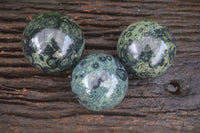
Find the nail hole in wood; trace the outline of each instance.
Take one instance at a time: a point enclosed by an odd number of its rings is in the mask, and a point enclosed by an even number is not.
[[[174,95],[178,95],[181,94],[181,90],[179,82],[175,80],[174,80],[172,81],[171,81],[167,84],[166,89],[168,92]]]

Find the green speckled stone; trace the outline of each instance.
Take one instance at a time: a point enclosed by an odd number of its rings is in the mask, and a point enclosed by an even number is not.
[[[173,60],[174,60],[176,52],[176,48],[175,43],[170,32],[167,29],[167,28],[153,21],[147,21],[143,20],[132,24],[127,27],[122,33],[118,41],[117,51],[119,56],[120,60],[125,67],[128,72],[133,74],[138,77],[143,78],[155,77],[165,72],[170,65],[171,65]]]
[[[63,72],[70,69],[74,66],[76,65],[82,54],[85,45],[84,38],[83,34],[77,23],[72,19],[62,14],[54,12],[49,12],[51,13],[45,13],[34,18],[26,27],[23,34],[23,38],[22,40],[23,44],[23,48],[24,54],[29,63],[35,67],[43,72],[50,73],[56,73]]]
[[[127,90],[128,84],[128,76],[126,71],[123,66],[118,60],[113,57],[109,55],[103,54],[94,54],[86,57],[78,63],[74,70],[73,71],[72,76],[72,80],[71,84],[72,90],[75,96],[81,104],[85,107],[90,110],[97,111],[102,111],[107,110],[112,108],[121,102],[125,95]]]

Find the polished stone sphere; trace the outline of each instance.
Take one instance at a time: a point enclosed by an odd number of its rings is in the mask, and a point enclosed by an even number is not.
[[[45,13],[34,18],[26,27],[23,34],[23,38],[22,40],[23,44],[23,48],[24,54],[29,63],[38,69],[43,72],[50,73],[56,73],[63,72],[70,69],[77,64],[82,54],[85,45],[84,38],[83,34],[77,23],[72,19],[62,14],[54,12],[49,12],[51,13]]]
[[[80,61],[74,69],[72,75],[72,79],[71,84],[72,90],[75,96],[81,104],[85,107],[90,110],[97,111],[102,111],[107,110],[112,108],[121,102],[125,96],[127,90],[128,84],[128,76],[126,71],[123,66],[118,60],[113,57],[109,55],[103,54],[94,54],[86,57]]]
[[[132,24],[127,27],[122,33],[119,38],[117,48],[118,55],[120,59],[120,60],[125,67],[129,74],[130,73],[131,73],[140,78],[144,78],[155,77],[165,72],[167,69],[172,63],[175,57],[176,52],[176,48],[175,43],[170,32],[167,29],[167,28],[154,21],[147,21],[143,20]]]

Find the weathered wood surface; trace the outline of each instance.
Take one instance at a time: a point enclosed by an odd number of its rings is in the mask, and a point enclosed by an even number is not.
[[[200,133],[200,0],[138,0],[134,1],[124,0],[93,1],[81,0],[77,1],[51,0],[1,0],[0,3],[0,133],[24,133],[41,132],[45,133],[66,132],[94,132],[98,133],[107,132],[156,133],[170,133],[174,132],[187,133]],[[133,75],[129,75],[129,86],[127,94],[123,102],[118,106],[111,110],[103,112],[94,112],[84,109],[76,100],[71,91],[70,83],[71,71],[56,75],[45,74],[38,71],[28,64],[23,55],[21,45],[22,33],[27,23],[34,17],[39,14],[50,11],[57,11],[65,14],[75,19],[82,29],[86,39],[86,49],[83,57],[92,53],[100,52],[110,54],[116,56],[116,47],[118,38],[120,34],[125,27],[133,22],[143,19],[149,19],[157,21],[167,26],[174,36],[177,46],[177,53],[176,58],[173,64],[166,73],[159,77],[147,79],[135,79]]]

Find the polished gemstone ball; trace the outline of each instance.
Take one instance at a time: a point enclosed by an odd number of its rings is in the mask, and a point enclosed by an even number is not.
[[[117,51],[121,62],[122,62],[128,72],[133,74],[138,77],[143,78],[155,77],[165,72],[167,69],[172,63],[175,57],[176,52],[176,48],[174,40],[172,37],[171,33],[167,30],[167,28],[154,21],[147,21],[143,20],[132,24],[127,27],[122,33],[118,41]]]
[[[125,95],[127,90],[128,84],[128,76],[126,71],[123,66],[118,60],[113,57],[109,55],[103,54],[94,54],[86,57],[80,61],[73,71],[71,84],[72,90],[75,96],[81,104],[85,107],[90,110],[97,111],[102,111],[107,110],[112,108],[121,102]]]
[[[49,12],[51,13],[45,13],[34,18],[26,27],[23,34],[23,38],[22,40],[23,44],[23,48],[24,54],[29,63],[38,69],[43,72],[50,73],[56,73],[63,72],[70,69],[77,64],[78,61],[82,54],[85,45],[84,38],[83,34],[77,23],[72,19],[62,14],[54,12]]]

